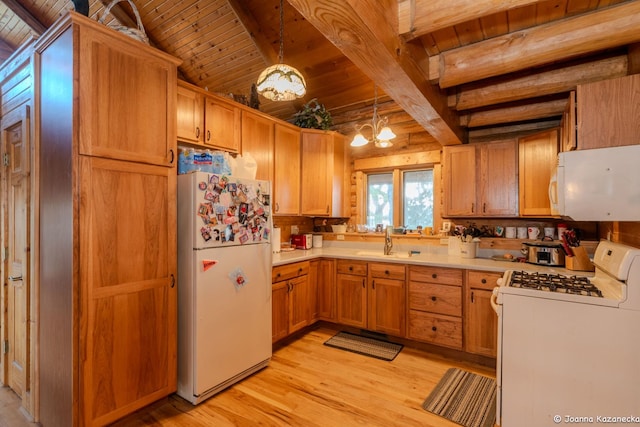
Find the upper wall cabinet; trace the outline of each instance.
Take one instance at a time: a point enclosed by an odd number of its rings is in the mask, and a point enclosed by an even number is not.
[[[302,171],[301,180],[301,214],[313,216],[329,216],[340,217],[345,216],[343,211],[345,205],[343,201],[345,184],[344,137],[340,133],[308,129],[301,130]]]
[[[548,193],[548,184],[557,162],[558,146],[558,128],[527,136],[519,139],[519,205],[520,216],[527,216],[548,217],[552,215]]]
[[[301,170],[300,141],[300,128],[287,124],[275,123],[274,152],[274,166],[273,197],[274,215],[299,215],[300,211],[300,180]]]
[[[506,140],[502,141],[456,146],[446,146],[443,151],[444,201],[444,217],[509,217],[518,215],[517,156],[517,140]]]
[[[274,173],[274,149],[275,127],[275,120],[261,113],[247,110],[242,110],[242,128],[241,132],[242,138],[242,155],[245,156],[249,152],[252,158],[256,161],[257,167],[256,179],[273,181]]]
[[[577,86],[577,150],[638,144],[640,132],[640,83],[640,75],[636,74],[619,78],[601,81]]]
[[[204,148],[225,150],[230,152],[239,153],[241,148],[241,108],[234,102],[206,92],[202,89],[182,81],[178,81],[177,112],[177,141],[200,145]]]

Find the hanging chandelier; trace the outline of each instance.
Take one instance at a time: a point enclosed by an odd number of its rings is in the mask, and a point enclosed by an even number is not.
[[[266,68],[259,76],[257,82],[257,89],[258,93],[271,100],[276,101],[287,101],[296,99],[304,96],[306,92],[306,84],[304,78],[298,70],[290,66],[283,63],[284,16],[283,11],[283,0],[280,0],[280,38],[279,63]]]
[[[370,142],[374,143],[376,147],[383,148],[391,147],[394,144],[390,141],[396,137],[396,136],[388,126],[388,121],[387,117],[379,118],[377,110],[377,86],[374,84],[374,108],[373,112],[372,123],[365,123],[361,125],[354,125],[357,133],[350,144],[353,147],[364,146]],[[362,130],[366,127],[371,128],[372,133],[372,137],[368,139],[362,134]]]

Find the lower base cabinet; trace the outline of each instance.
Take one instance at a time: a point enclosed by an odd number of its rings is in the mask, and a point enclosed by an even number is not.
[[[468,270],[465,291],[465,319],[464,323],[465,327],[465,351],[471,353],[492,357],[496,357],[497,353],[497,316],[490,303],[493,288],[497,285],[497,279],[502,278],[502,273],[494,272]]]
[[[335,260],[331,259],[320,259],[310,261],[310,269],[309,280],[311,284],[310,305],[313,308],[311,317],[312,321],[323,320],[333,322],[336,320],[336,305]]]
[[[312,310],[309,306],[309,282],[308,278],[310,263],[306,261],[272,268],[272,342],[275,342],[311,324],[311,316]]]
[[[462,350],[463,346],[462,295],[463,271],[458,269],[417,266],[409,266],[408,315],[408,338],[415,340]]]

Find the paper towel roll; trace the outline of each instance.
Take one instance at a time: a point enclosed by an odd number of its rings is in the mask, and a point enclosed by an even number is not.
[[[272,246],[272,252],[275,253],[280,253],[281,251],[281,229],[279,228],[274,228],[273,230],[271,242]]]
[[[318,234],[319,235],[313,235],[312,238],[312,247],[317,248],[319,248],[323,246],[323,236]]]

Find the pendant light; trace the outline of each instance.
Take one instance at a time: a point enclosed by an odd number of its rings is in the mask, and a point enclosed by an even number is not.
[[[290,101],[304,96],[306,92],[306,84],[304,78],[298,70],[290,66],[283,63],[284,16],[283,11],[283,0],[280,0],[280,40],[279,63],[266,68],[259,76],[257,82],[257,89],[258,93],[270,100],[277,101]]]
[[[370,142],[374,142],[375,146],[379,148],[385,148],[390,147],[394,144],[390,140],[395,138],[396,136],[388,126],[388,119],[385,117],[381,119],[379,118],[377,110],[377,85],[374,85],[374,108],[373,112],[372,123],[365,123],[361,125],[354,125],[357,133],[350,144],[353,147],[364,146]],[[371,128],[372,136],[369,140],[362,134],[362,130],[366,127]]]

